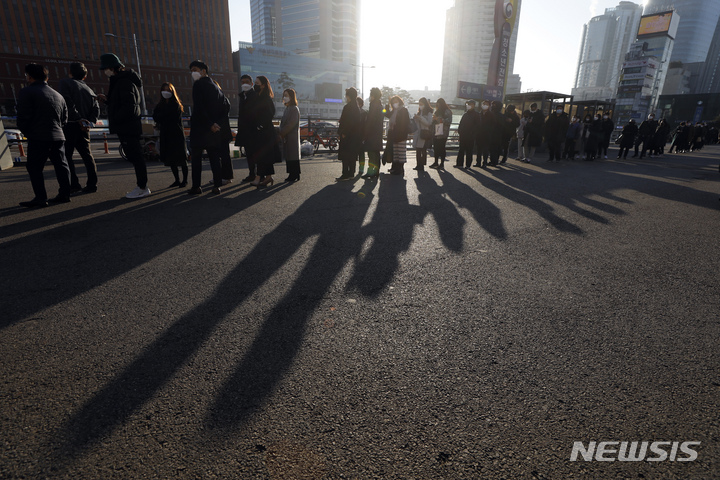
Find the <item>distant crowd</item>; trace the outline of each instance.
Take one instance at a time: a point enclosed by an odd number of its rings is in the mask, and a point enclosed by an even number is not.
[[[88,71],[82,63],[70,64],[70,78],[61,79],[57,92],[48,85],[48,69],[35,63],[25,66],[27,86],[20,91],[17,104],[17,125],[28,140],[27,165],[35,198],[19,204],[30,209],[71,201],[72,194],[97,192],[97,168],[90,150],[89,129],[99,120],[99,102],[106,103],[110,133],[118,137],[125,158],[133,165],[137,184],[125,197],[136,200],[151,195],[141,144],[142,128],[141,122],[142,80],[133,70],[127,69],[115,54],[102,54],[100,69],[109,78],[109,93],[97,95],[84,81]],[[344,105],[338,127],[338,159],[343,163],[338,182],[355,178],[357,169],[364,179],[378,179],[382,165],[390,165],[389,174],[404,176],[409,137],[416,156],[415,170],[444,169],[453,114],[444,99],[438,99],[433,108],[427,98],[421,98],[412,117],[402,98],[396,95],[383,105],[381,89],[371,88],[367,110],[355,87],[346,89]],[[520,115],[513,104],[506,107],[499,101],[477,103],[470,99],[458,125],[459,148],[454,167],[479,167],[496,166],[507,161],[511,142],[517,142],[517,160],[531,162],[542,143],[547,145],[548,161],[606,158],[615,126],[609,115],[568,116],[560,104],[546,117],[535,103]],[[229,148],[233,137],[229,120],[230,102],[203,62],[197,59],[188,65],[193,81],[193,109],[190,119],[189,150],[182,119],[184,108],[172,83],[162,83],[153,116],[159,133],[161,162],[170,167],[174,180],[170,187],[188,187],[188,158],[192,159],[190,195],[201,195],[202,156],[207,154],[212,172],[214,195],[235,178]],[[240,84],[238,126],[235,145],[245,150],[249,175],[242,180],[260,188],[274,185],[275,163],[285,162],[288,175],[286,182],[300,181],[300,115],[296,91],[290,88],[282,92],[284,112],[278,129],[274,126],[275,106],[273,89],[267,77],[242,75]],[[669,151],[684,152],[702,149],[707,137],[717,140],[718,130],[700,123],[682,122],[673,132],[664,118],[657,122],[652,114],[638,126],[631,119],[616,142],[620,146],[618,158],[625,158],[633,147],[635,157],[662,155],[672,132]],[[53,163],[60,193],[48,200],[42,171],[48,159]],[[76,149],[86,166],[87,184],[82,187],[72,157]],[[431,151],[434,162],[426,165]]]

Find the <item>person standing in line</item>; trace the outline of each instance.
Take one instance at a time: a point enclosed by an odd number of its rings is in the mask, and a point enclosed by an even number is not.
[[[634,119],[630,119],[628,123],[624,126],[621,134],[621,138],[619,147],[619,151],[617,157],[619,159],[621,158],[626,159],[629,151],[633,146],[635,142],[635,138],[638,131],[638,127]]]
[[[489,151],[489,165],[494,166],[498,166],[499,161],[502,151],[505,138],[502,131],[505,129],[505,117],[502,112],[502,103],[498,101],[492,101],[490,108],[490,115],[486,117],[489,121],[487,126],[489,138],[490,138],[488,147]]]
[[[100,111],[95,92],[84,82],[87,75],[87,69],[83,63],[74,62],[70,64],[70,77],[60,81],[58,90],[65,100],[68,110],[68,122],[63,128],[65,139],[65,154],[71,176],[71,193],[79,192],[88,193],[93,193],[97,191],[97,170],[95,161],[90,150],[90,129],[98,120]],[[74,163],[72,158],[74,150],[78,151],[86,168],[87,178],[86,186],[82,187],[77,176]]]
[[[363,109],[364,101],[361,97],[357,97],[357,102],[360,114],[360,127],[361,137],[359,145],[358,161],[359,163],[358,174],[362,176],[364,174],[366,161],[365,160],[365,150],[363,142],[364,136],[365,127],[366,125],[368,112]]]
[[[234,178],[234,174],[230,149],[230,143],[233,137],[229,119],[229,114],[231,106],[230,102],[226,95],[225,96],[223,91],[223,112],[221,116],[221,121],[219,124],[221,128],[220,133],[222,138],[221,151],[221,169],[222,185],[230,184]],[[213,81],[222,93],[222,89],[218,82],[213,79]]]
[[[517,150],[518,154],[517,155],[516,160],[521,161],[527,161],[526,158],[525,148],[526,150],[525,142],[527,134],[527,126],[530,116],[530,110],[525,110],[520,118],[520,122],[516,130],[517,144],[518,142]]]
[[[193,81],[192,95],[193,101],[193,108],[190,121],[190,141],[192,165],[192,186],[187,194],[198,195],[202,193],[201,183],[202,171],[202,159],[203,151],[207,152],[213,176],[213,186],[212,193],[217,194],[221,193],[222,177],[221,163],[223,140],[222,129],[223,117],[225,110],[223,93],[209,75],[209,66],[200,60],[194,60],[189,66]]]
[[[288,176],[285,181],[288,182],[295,182],[300,180],[300,160],[301,156],[300,137],[300,112],[298,107],[297,96],[294,89],[286,89],[283,93],[282,101],[285,106],[285,110],[280,125],[280,135],[282,142],[282,152],[286,165]]]
[[[586,130],[583,136],[586,138],[584,160],[587,161],[593,161],[597,158],[598,146],[602,138],[602,121],[599,114],[595,114],[593,118],[585,125]]]
[[[147,186],[148,181],[146,164],[140,143],[140,138],[142,134],[141,115],[141,95],[140,91],[143,87],[142,80],[134,71],[125,67],[117,56],[111,53],[101,55],[101,63],[100,68],[109,78],[110,84],[107,96],[98,95],[99,99],[106,101],[109,125],[109,132],[117,135],[126,157],[133,165],[136,177],[136,187],[126,194],[126,198],[135,199],[147,197],[152,193]]]
[[[472,166],[474,145],[476,133],[478,126],[479,113],[475,111],[476,102],[473,100],[466,101],[466,111],[462,116],[458,126],[459,146],[456,161],[455,168],[469,168]]]
[[[154,109],[153,118],[159,130],[160,158],[164,165],[170,167],[175,180],[169,187],[176,187],[183,188],[187,186],[188,171],[187,154],[187,147],[182,118],[183,106],[173,85],[168,82],[161,84],[160,92],[162,97]],[[182,182],[179,178],[179,168],[182,172]]]
[[[554,113],[549,115],[545,123],[545,138],[547,143],[549,156],[548,162],[560,162],[562,155],[562,145],[567,133],[569,125],[568,115],[564,111],[561,105],[557,105]]]
[[[243,74],[240,79],[241,85],[241,90],[238,96],[239,101],[238,128],[235,143],[235,147],[244,148],[249,171],[248,176],[241,181],[243,182],[254,182],[256,175],[256,162],[254,144],[254,138],[256,119],[256,105],[257,95],[253,87],[254,83],[251,75]]]
[[[380,159],[380,153],[383,148],[383,141],[384,119],[382,103],[381,102],[382,94],[379,88],[373,87],[370,91],[370,99],[367,118],[365,125],[363,143],[368,156],[368,169],[367,174],[362,177],[367,179],[379,177]]]
[[[410,120],[407,108],[405,108],[403,100],[397,94],[390,98],[390,103],[392,110],[386,108],[389,119],[389,123],[386,148],[392,148],[392,162],[389,174],[404,176],[404,167],[407,157],[407,141],[410,130]]]
[[[433,122],[434,134],[433,139],[434,163],[429,167],[444,171],[444,163],[446,159],[446,144],[449,136],[450,128],[452,121],[452,112],[443,98],[439,98],[436,104],[436,109],[433,115]]]
[[[261,75],[255,78],[255,89],[257,93],[255,139],[258,176],[251,184],[261,188],[273,184],[274,164],[281,160],[278,142],[273,120],[275,114],[274,93],[267,77]]]
[[[416,124],[417,128],[413,135],[413,146],[416,152],[417,166],[413,169],[421,172],[425,171],[425,167],[427,163],[427,149],[432,145],[432,109],[428,101],[425,97],[421,97],[418,103],[418,112],[414,115],[413,120]]]
[[[667,142],[668,135],[670,134],[670,126],[664,118],[660,120],[654,136],[653,143],[654,149],[654,153],[659,156],[664,154],[664,149]]]
[[[615,128],[615,124],[606,112],[602,117],[602,135],[599,147],[598,156],[603,155],[605,160],[607,159],[608,149],[610,145],[611,138]]]
[[[34,193],[34,197],[31,201],[19,202],[21,206],[29,208],[39,208],[47,206],[48,200],[44,181],[43,170],[48,158],[52,162],[59,185],[59,194],[48,201],[52,203],[70,203],[70,171],[64,153],[65,138],[62,127],[68,122],[68,109],[62,96],[47,84],[48,72],[46,68],[40,65],[32,63],[25,66],[25,75],[28,85],[19,91],[17,103],[17,126],[28,141],[28,149],[26,166]]]
[[[516,107],[510,103],[506,108],[503,123],[503,141],[501,153],[502,157],[499,163],[504,163],[507,161],[510,145],[516,134],[516,130],[520,124],[520,119],[516,111]]]
[[[638,134],[635,143],[635,152],[632,158],[637,157],[640,143],[643,145],[642,150],[639,157],[643,159],[647,151],[650,150],[650,156],[652,159],[652,143],[654,135],[658,125],[658,124],[653,113],[648,115],[648,119],[642,122],[639,127]]]
[[[577,115],[573,115],[571,123],[568,125],[565,137],[565,148],[562,157],[564,159],[572,160],[576,158],[577,152],[576,143],[582,134],[582,126]]]
[[[526,161],[531,161],[535,154],[536,148],[542,144],[542,138],[545,120],[545,117],[541,110],[539,110],[536,103],[532,103],[530,107],[531,116],[530,117],[530,121],[528,125],[528,134],[526,140],[526,144],[528,148],[526,148]]]
[[[483,101],[481,104],[481,108],[479,114],[476,132],[476,138],[477,158],[475,166],[476,167],[486,168],[489,157],[489,148],[490,138],[489,133],[492,123],[492,115],[490,111],[490,101]]]
[[[701,151],[704,145],[705,133],[705,128],[702,122],[696,122],[692,129],[692,140],[691,151]]]
[[[360,109],[358,108],[357,97],[357,91],[353,86],[345,90],[346,105],[343,108],[339,122],[338,133],[339,139],[338,158],[342,163],[342,175],[335,180],[340,181],[346,181],[352,179],[355,175],[355,165],[357,161],[361,147],[361,142],[362,138]]]

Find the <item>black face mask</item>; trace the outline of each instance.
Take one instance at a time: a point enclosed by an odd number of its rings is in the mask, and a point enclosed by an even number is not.
[[[253,88],[256,93],[260,93],[262,88],[260,85],[254,85]]]

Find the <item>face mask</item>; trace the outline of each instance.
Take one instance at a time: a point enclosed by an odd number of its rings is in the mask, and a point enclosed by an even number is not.
[[[562,114],[563,112],[563,110],[559,109],[555,111],[557,112],[556,113],[558,114]]]
[[[610,117],[606,116],[603,116],[603,119],[607,119]]]
[[[466,111],[470,111],[472,108],[472,106],[470,105],[466,105]]]
[[[400,104],[396,102],[392,104],[393,109],[397,110],[398,109],[400,108]]]
[[[595,115],[594,120],[599,120],[599,118],[600,117],[596,116]]]
[[[161,94],[163,98],[167,99],[171,98],[172,94],[170,91],[162,91]]]
[[[107,77],[112,77],[114,75],[114,71],[111,69],[105,69],[104,72]]]
[[[193,71],[191,74],[193,81],[195,81],[199,80],[202,76],[203,75],[199,72]]]
[[[650,120],[654,120],[654,116],[650,116],[649,118]]]
[[[262,88],[261,85],[257,85],[257,84],[253,86],[253,90],[254,89],[256,93],[260,93]]]
[[[538,110],[535,109],[531,109],[531,113],[534,113]]]
[[[487,105],[482,105],[482,110],[488,110],[489,106]]]
[[[284,96],[282,100],[284,104],[285,104],[289,103],[290,99],[288,96]]]
[[[249,84],[243,84],[241,85],[241,89],[243,92],[247,92],[253,88],[253,85]]]

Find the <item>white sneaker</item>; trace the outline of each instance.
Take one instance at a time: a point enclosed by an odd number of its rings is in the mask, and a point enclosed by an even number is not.
[[[604,159],[607,159],[609,157],[606,155],[605,154]]]
[[[231,183],[232,183],[232,179],[223,179],[222,181],[222,185],[227,185]]]
[[[136,188],[126,194],[126,198],[131,199],[137,199],[146,197],[150,195],[151,191],[147,187],[143,189],[139,187],[136,187]]]

